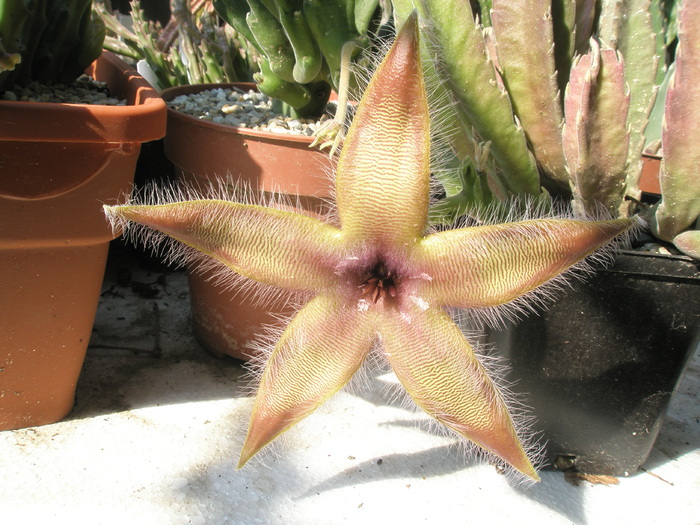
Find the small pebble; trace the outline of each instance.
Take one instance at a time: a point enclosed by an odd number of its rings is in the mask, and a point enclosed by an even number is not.
[[[241,111],[241,106],[237,104],[236,104],[231,105],[227,104],[221,107],[221,112],[228,115],[229,114]]]
[[[0,99],[7,101],[17,101],[63,103],[73,103],[116,106],[121,105],[126,105],[126,100],[121,100],[111,97],[105,83],[96,81],[85,74],[71,84],[44,84],[37,82],[33,82],[23,87],[16,86],[12,89],[3,93]]]
[[[319,121],[304,119],[291,118],[276,114],[272,110],[272,99],[264,94],[252,91],[246,93],[241,91],[218,88],[217,89],[179,96],[167,103],[170,108],[201,119],[232,126],[257,130],[268,131],[279,134],[293,134],[311,136],[317,128],[320,123],[332,117],[324,114]]]

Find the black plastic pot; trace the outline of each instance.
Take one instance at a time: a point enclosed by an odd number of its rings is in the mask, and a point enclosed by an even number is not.
[[[622,476],[635,473],[647,458],[656,438],[671,398],[700,340],[700,270],[698,263],[687,257],[665,256],[635,252],[623,252],[612,268],[600,270],[586,282],[578,283],[542,315],[530,317],[504,331],[491,332],[487,338],[511,361],[518,391],[527,393],[527,404],[532,407],[537,420],[536,429],[542,432],[546,447],[546,466],[595,474]]]

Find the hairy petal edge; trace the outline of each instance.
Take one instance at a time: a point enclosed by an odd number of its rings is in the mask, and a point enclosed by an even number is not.
[[[266,365],[258,390],[245,443],[239,461],[239,469],[261,449],[285,431],[308,415],[345,385],[361,365],[371,349],[375,338],[375,315],[371,312],[348,307],[339,295],[322,294],[315,297],[298,312],[283,333]]]
[[[257,281],[287,289],[309,291],[318,291],[334,285],[337,281],[334,271],[341,257],[340,230],[317,219],[295,213],[258,206],[218,200],[192,200],[152,206],[131,205],[104,207],[107,215],[118,220],[131,221],[163,233],[221,262],[238,274]]]
[[[429,235],[420,242],[414,253],[417,270],[431,277],[425,281],[421,292],[426,300],[443,305],[465,308],[492,307],[513,301],[557,276],[617,236],[637,224],[636,219],[622,219],[603,221],[582,221],[563,219],[539,219],[445,231]]]
[[[379,330],[385,353],[398,378],[414,401],[427,413],[454,431],[502,459],[519,471],[535,480],[540,480],[521,445],[504,401],[460,330],[443,310],[438,308],[423,309],[416,305],[412,308],[385,312]]]

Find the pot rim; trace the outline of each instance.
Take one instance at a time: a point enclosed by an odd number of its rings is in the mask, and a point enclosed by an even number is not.
[[[158,139],[165,135],[167,114],[165,103],[154,88],[134,69],[114,54],[105,51],[85,72],[98,80],[106,82],[113,96],[126,99],[129,105],[115,106],[63,103],[8,101],[0,101],[0,140],[12,141],[105,143],[140,143]]]

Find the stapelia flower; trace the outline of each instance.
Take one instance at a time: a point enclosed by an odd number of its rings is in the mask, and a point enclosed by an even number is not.
[[[105,208],[108,216],[121,224],[131,221],[159,231],[210,256],[242,276],[285,289],[312,293],[312,298],[292,318],[270,355],[262,375],[239,465],[243,465],[263,447],[305,417],[346,384],[377,342],[409,395],[429,415],[533,479],[539,479],[518,438],[505,403],[472,348],[444,308],[489,308],[514,301],[555,277],[631,226],[634,220],[586,221],[546,219],[465,228],[426,234],[429,197],[429,113],[419,57],[417,25],[414,15],[403,27],[366,90],[344,144],[336,172],[337,203],[340,227],[292,212],[220,200],[196,200],[157,205],[128,205]]]

